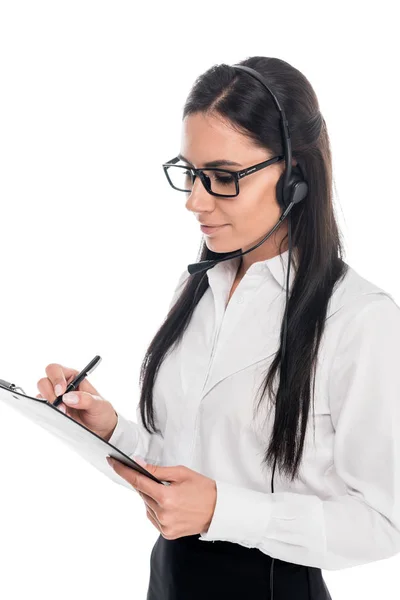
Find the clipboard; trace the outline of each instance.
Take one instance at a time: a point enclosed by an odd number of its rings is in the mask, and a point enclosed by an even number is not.
[[[124,464],[155,481],[164,485],[170,485],[170,482],[164,482],[160,480],[120,450],[83,425],[79,423],[61,411],[46,399],[33,397],[26,394],[22,388],[0,378],[0,400],[21,414],[49,432],[61,442],[76,452],[96,468],[118,483],[134,490],[133,486],[118,474],[107,462],[106,457],[109,456],[118,460]]]

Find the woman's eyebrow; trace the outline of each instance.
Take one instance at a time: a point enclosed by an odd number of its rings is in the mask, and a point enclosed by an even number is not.
[[[237,166],[241,167],[242,165],[239,163],[233,161],[222,159],[218,160],[216,160],[204,163],[204,168],[209,167],[228,166]],[[191,166],[194,167],[194,165],[187,159],[181,154],[178,154],[178,158],[184,161]]]

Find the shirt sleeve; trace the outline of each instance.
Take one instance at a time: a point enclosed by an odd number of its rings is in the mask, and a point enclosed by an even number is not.
[[[149,433],[141,423],[140,409],[138,405],[136,412],[136,416],[138,423],[132,421],[126,418],[121,414],[117,413],[118,417],[117,424],[111,437],[108,442],[116,447],[131,458],[135,455],[142,457],[147,463],[157,464],[163,449],[163,439],[159,433]]]
[[[390,295],[375,294],[345,326],[330,370],[328,390],[332,421],[335,429],[333,456],[333,467],[343,483],[343,494],[321,498],[317,496],[287,492],[264,493],[217,480],[217,499],[213,517],[207,532],[202,532],[199,539],[203,541],[224,540],[238,543],[249,548],[257,548],[268,555],[288,562],[330,570],[341,569],[393,557],[400,550],[400,309]]]

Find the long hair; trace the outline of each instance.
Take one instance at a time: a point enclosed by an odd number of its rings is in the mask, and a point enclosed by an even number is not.
[[[293,480],[298,474],[308,422],[311,392],[314,397],[316,360],[327,313],[327,307],[335,285],[347,272],[348,266],[343,260],[343,248],[333,208],[331,149],[325,121],[320,111],[316,95],[310,83],[301,72],[282,59],[255,56],[238,63],[255,69],[264,76],[283,107],[290,126],[293,157],[299,165],[308,183],[308,194],[304,201],[294,206],[290,214],[292,221],[292,243],[296,251],[296,271],[289,300],[286,350],[282,361],[282,339],[283,321],[281,325],[281,344],[265,377],[259,405],[266,394],[275,405],[275,416],[270,439],[263,458],[271,468],[275,459],[278,469]],[[184,106],[182,119],[191,114],[202,113],[227,119],[256,146],[266,149],[274,155],[284,154],[280,130],[279,114],[270,95],[256,80],[226,64],[219,64],[211,67],[195,81]],[[155,427],[152,391],[158,369],[169,349],[182,338],[196,306],[209,286],[208,279],[203,271],[189,277],[162,325],[153,338],[146,352],[140,371],[140,412],[143,425],[149,433],[162,433]],[[220,258],[230,253],[214,253],[202,242],[197,260]],[[278,376],[279,382],[274,393],[274,379]],[[281,240],[280,249],[287,236]]]

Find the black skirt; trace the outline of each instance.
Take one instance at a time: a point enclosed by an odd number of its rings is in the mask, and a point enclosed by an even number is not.
[[[225,541],[205,541],[199,540],[200,535],[186,536],[172,540],[167,540],[160,534],[152,550],[150,560],[150,578],[146,600],[242,600],[246,598],[253,600],[332,600],[322,576],[321,569],[286,562],[269,556],[255,548],[248,548],[239,544]]]

